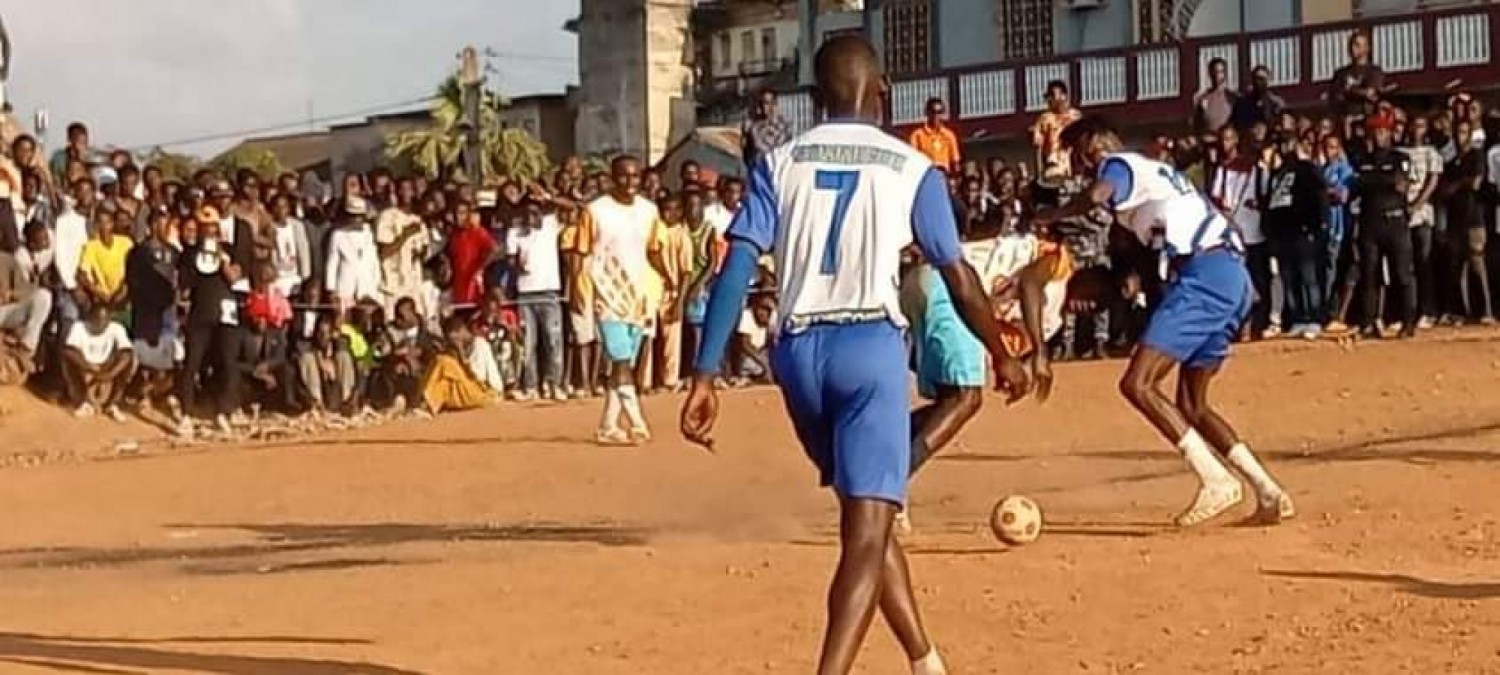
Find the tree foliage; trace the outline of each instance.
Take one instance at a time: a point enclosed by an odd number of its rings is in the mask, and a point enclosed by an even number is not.
[[[427,128],[401,133],[387,139],[385,150],[388,159],[405,162],[430,177],[453,177],[462,175],[466,142],[461,88],[455,76],[450,76],[438,86],[431,110],[431,122]],[[490,178],[503,176],[523,180],[535,180],[545,175],[550,169],[546,146],[523,130],[503,127],[500,112],[506,101],[492,90],[483,90],[478,122],[483,175]]]
[[[242,169],[248,169],[263,177],[274,177],[283,172],[282,164],[275,153],[266,149],[249,148],[242,146],[230,150],[214,158],[210,163],[210,167],[227,176],[232,176]]]
[[[143,155],[141,160],[145,166],[153,166],[161,170],[166,179],[185,182],[191,179],[192,175],[202,167],[201,160],[191,155],[169,152],[160,147],[155,147]]]

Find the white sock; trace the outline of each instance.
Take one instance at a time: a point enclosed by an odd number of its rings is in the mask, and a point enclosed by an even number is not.
[[[1245,443],[1241,442],[1236,444],[1229,452],[1227,456],[1229,463],[1244,475],[1262,501],[1282,495],[1282,489],[1261,464]]]
[[[623,405],[625,413],[629,420],[632,430],[644,430],[648,428],[640,407],[640,402],[634,385],[625,385],[616,389],[617,395]]]
[[[1181,451],[1186,462],[1205,487],[1218,486],[1236,482],[1234,478],[1219,460],[1206,440],[1194,429],[1190,428],[1177,445]]]
[[[607,389],[605,396],[605,403],[603,415],[600,425],[600,430],[604,432],[615,431],[619,429],[618,424],[622,406],[621,398],[616,389]]]
[[[927,655],[922,658],[912,662],[912,671],[913,675],[946,675],[947,671],[944,663],[938,652],[937,648],[933,645]]]

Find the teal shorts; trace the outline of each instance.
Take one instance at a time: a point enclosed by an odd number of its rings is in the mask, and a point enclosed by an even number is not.
[[[604,348],[606,358],[611,362],[624,362],[634,366],[638,356],[644,333],[642,327],[631,323],[616,321],[603,321],[599,321],[599,336]]]
[[[971,333],[960,317],[944,283],[935,270],[929,268],[923,271],[921,281],[926,299],[926,309],[920,316],[912,317],[912,336],[914,355],[914,366],[919,394],[928,399],[934,399],[939,386],[962,388],[983,388],[986,383],[985,349],[980,340]]]

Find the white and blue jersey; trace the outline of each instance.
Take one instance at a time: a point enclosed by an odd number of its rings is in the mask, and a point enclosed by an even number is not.
[[[832,121],[818,126],[758,159],[751,170],[745,202],[727,232],[732,248],[723,276],[749,266],[744,260],[765,251],[774,254],[779,280],[779,328],[770,362],[801,443],[820,471],[822,481],[843,496],[904,503],[910,463],[910,430],[906,347],[902,330],[909,324],[900,309],[899,283],[901,250],[915,242],[932,265],[945,266],[961,259],[957,229],[945,179],[920,152],[869,124]],[[697,367],[699,373],[716,366],[720,322],[729,320],[717,301],[720,290],[735,283],[717,283]]]
[[[1108,204],[1120,220],[1147,245],[1160,236],[1167,254],[1183,261],[1141,339],[1141,343],[1190,368],[1218,368],[1229,354],[1229,347],[1249,312],[1253,295],[1247,270],[1243,263],[1244,244],[1228,219],[1175,168],[1134,153],[1118,153],[1107,157],[1100,167],[1097,179],[1113,188]]]

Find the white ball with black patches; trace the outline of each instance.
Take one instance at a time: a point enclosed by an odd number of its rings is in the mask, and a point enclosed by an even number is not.
[[[1009,545],[1017,546],[1034,542],[1041,534],[1043,527],[1043,516],[1040,508],[1032,499],[1023,496],[1013,495],[1004,497],[997,502],[991,514],[990,525],[993,532],[999,540]]]

